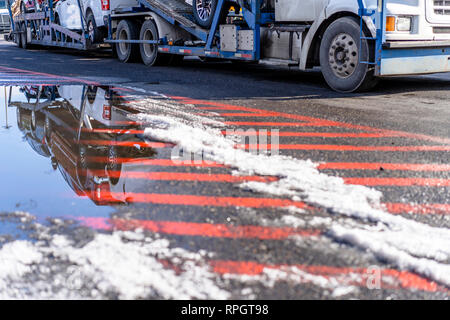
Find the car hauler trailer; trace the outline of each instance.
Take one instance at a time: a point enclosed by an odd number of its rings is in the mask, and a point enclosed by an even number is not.
[[[30,45],[36,45],[62,47],[83,50],[97,49],[101,44],[94,44],[89,41],[89,36],[85,26],[85,19],[82,12],[82,5],[80,0],[77,0],[78,6],[80,10],[81,24],[82,28],[79,32],[62,27],[59,23],[54,11],[54,5],[57,1],[47,0],[38,7],[34,7],[32,12],[27,11],[25,5],[20,5],[20,12],[14,15],[12,9],[12,0],[6,0],[8,5],[9,14],[11,22],[11,35],[4,37],[8,40],[12,40],[20,47],[25,49]],[[24,0],[18,0],[22,4]]]
[[[450,1],[420,0],[400,2],[396,0],[232,0],[193,0],[194,7],[181,0],[130,0],[129,6],[114,6],[114,0],[103,0],[111,7],[110,14],[104,17],[108,27],[108,35],[104,42],[111,44],[120,61],[127,62],[139,57],[148,65],[167,63],[175,58],[185,56],[255,62],[267,62],[274,64],[296,66],[302,71],[319,65],[326,81],[335,91],[348,92],[367,90],[373,87],[380,77],[445,72],[450,71]],[[14,34],[22,34],[22,46],[26,43],[64,46],[87,50],[96,46],[88,41],[84,26],[81,34],[65,29],[54,23],[52,11],[52,0],[48,0],[48,4],[42,12],[31,14],[22,14],[13,20]],[[200,26],[193,13],[193,8],[212,15],[208,27]],[[230,13],[230,6],[235,6],[235,11]]]

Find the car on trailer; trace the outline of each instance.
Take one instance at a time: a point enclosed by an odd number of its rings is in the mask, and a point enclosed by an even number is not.
[[[108,22],[108,18],[111,8],[118,8],[128,6],[134,1],[126,0],[59,0],[55,7],[55,21],[63,27],[72,30],[81,31],[83,28],[82,18],[84,20],[88,35],[91,43],[101,43],[107,34]],[[82,15],[80,15],[80,10],[79,3],[81,6]]]

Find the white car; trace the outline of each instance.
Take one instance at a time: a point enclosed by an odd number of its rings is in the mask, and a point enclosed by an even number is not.
[[[107,31],[108,16],[111,10],[122,7],[135,7],[139,6],[137,0],[80,0],[84,19],[84,23],[92,43],[96,43],[101,42],[106,35]],[[82,29],[80,10],[78,4],[78,0],[59,0],[55,7],[55,22],[68,29],[78,31]]]

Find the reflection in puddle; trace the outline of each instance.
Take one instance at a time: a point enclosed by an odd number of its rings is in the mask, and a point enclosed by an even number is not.
[[[2,191],[0,198],[0,211],[29,211],[41,217],[80,215],[89,216],[89,212],[95,212],[95,216],[107,216],[111,210],[107,205],[126,203],[128,190],[142,187],[138,182],[130,186],[122,172],[131,168],[126,160],[148,159],[156,155],[154,149],[146,145],[142,135],[143,131],[138,124],[130,120],[129,115],[137,112],[126,105],[126,100],[109,87],[96,87],[85,85],[72,85],[70,86],[40,86],[0,87],[0,98],[5,104],[0,113],[1,129],[0,134],[1,156]]]

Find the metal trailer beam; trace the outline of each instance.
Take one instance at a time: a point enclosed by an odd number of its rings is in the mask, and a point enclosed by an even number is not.
[[[208,37],[208,31],[202,28],[197,25],[192,21],[186,17],[177,13],[176,11],[169,7],[170,1],[150,0],[137,0],[141,5],[149,9],[168,22],[173,25],[179,26],[186,31],[190,33],[201,40],[206,42]],[[219,11],[217,6],[216,10],[215,15],[220,14],[220,9]]]

